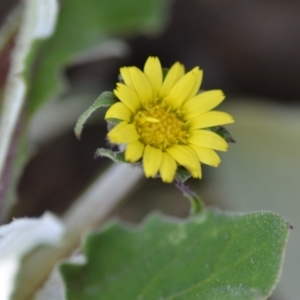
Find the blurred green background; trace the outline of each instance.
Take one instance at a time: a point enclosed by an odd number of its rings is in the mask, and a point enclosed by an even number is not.
[[[113,89],[118,78],[118,69],[124,65],[135,65],[141,68],[149,55],[159,55],[164,68],[179,60],[189,69],[197,65],[204,69],[203,89],[223,89],[228,98],[220,108],[233,115],[237,123],[227,126],[238,144],[231,144],[228,153],[221,153],[222,164],[216,169],[203,166],[204,174],[202,181],[190,180],[189,185],[194,188],[208,205],[232,211],[246,211],[271,210],[280,214],[295,228],[291,233],[280,283],[271,299],[299,300],[300,288],[299,282],[300,274],[300,237],[299,233],[300,223],[300,158],[300,111],[299,107],[300,91],[300,2],[295,0],[280,1],[196,0],[174,0],[164,13],[157,15],[158,30],[119,32],[111,32],[109,38],[104,40],[102,36],[94,34],[92,43],[101,45],[78,55],[68,62],[63,71],[65,89],[51,101],[42,106],[30,124],[29,143],[35,154],[26,166],[18,186],[18,201],[13,213],[13,217],[41,215],[47,209],[61,215],[79,194],[110,162],[106,159],[92,159],[96,148],[107,146],[105,138],[106,128],[102,112],[98,112],[85,127],[81,141],[76,140],[73,130],[77,118],[95,99],[102,91]],[[120,217],[133,222],[139,222],[149,211],[156,210],[181,217],[188,216],[189,204],[173,186],[164,184],[157,180],[144,180],[116,212]],[[19,1],[0,1],[0,19],[1,23]],[[0,84],[4,81],[10,54],[1,53],[0,62]],[[73,44],[80,31],[72,26],[69,43]],[[77,17],[83,23],[88,22],[89,14]],[[62,2],[61,14],[67,13],[69,7]],[[124,1],[129,7],[135,1]],[[153,28],[156,21],[154,15]]]

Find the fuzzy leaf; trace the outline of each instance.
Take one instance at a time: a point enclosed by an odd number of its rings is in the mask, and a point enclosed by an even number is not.
[[[124,156],[124,152],[116,152],[108,149],[102,148],[98,148],[95,154],[95,158],[100,157],[98,156],[105,157],[109,158],[115,162],[126,162]]]
[[[172,300],[176,299],[227,300],[266,299],[272,292],[278,280],[289,230],[284,220],[276,214],[268,212],[260,212],[248,214],[228,214],[209,210],[187,220],[169,220],[160,216],[154,215],[148,218],[141,228],[127,229],[117,223],[112,224],[102,232],[90,235],[87,239],[85,249],[87,264],[82,266],[67,264],[62,265],[61,270],[67,286],[67,300],[83,299],[88,300],[117,299],[128,300],[137,299],[150,300],[157,299]]]
[[[84,124],[94,111],[102,107],[109,107],[113,104],[118,101],[118,100],[115,95],[111,92],[103,92],[95,101],[79,118],[77,122],[74,130],[76,135],[78,139],[80,139]]]

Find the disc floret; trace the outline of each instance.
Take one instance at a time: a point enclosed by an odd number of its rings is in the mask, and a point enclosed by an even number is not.
[[[137,131],[140,136],[140,140],[146,145],[150,145],[150,146],[164,150],[173,145],[178,144],[187,144],[188,137],[189,135],[186,129],[186,125],[184,121],[180,117],[180,113],[172,110],[170,106],[164,105],[161,103],[153,103],[155,104],[148,105],[136,113],[133,122],[136,126]]]

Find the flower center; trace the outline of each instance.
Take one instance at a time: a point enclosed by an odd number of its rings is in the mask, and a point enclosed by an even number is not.
[[[162,150],[172,145],[177,144],[187,144],[188,133],[186,129],[185,121],[182,121],[178,113],[163,105],[164,104],[156,103],[142,108],[135,116],[133,122],[136,126],[137,131],[140,135],[140,139],[144,144],[148,144],[154,147],[162,149]]]

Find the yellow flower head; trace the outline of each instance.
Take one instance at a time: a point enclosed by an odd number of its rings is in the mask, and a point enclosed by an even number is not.
[[[154,177],[159,173],[164,182],[173,182],[176,172],[177,166],[184,166],[194,178],[201,178],[201,163],[213,166],[219,166],[220,159],[214,150],[227,151],[228,145],[225,140],[208,128],[235,122],[227,112],[210,111],[223,101],[225,97],[221,90],[214,90],[198,93],[204,72],[197,67],[186,73],[183,65],[177,62],[172,66],[164,78],[160,60],[156,57],[149,57],[145,64],[143,72],[135,67],[124,67],[119,70],[125,83],[118,83],[114,93],[120,101],[112,105],[108,110],[105,116],[106,119],[114,118],[122,121],[108,132],[109,141],[114,144],[121,144],[126,145],[125,160],[129,162],[136,162],[142,159],[144,170],[146,177]]]

